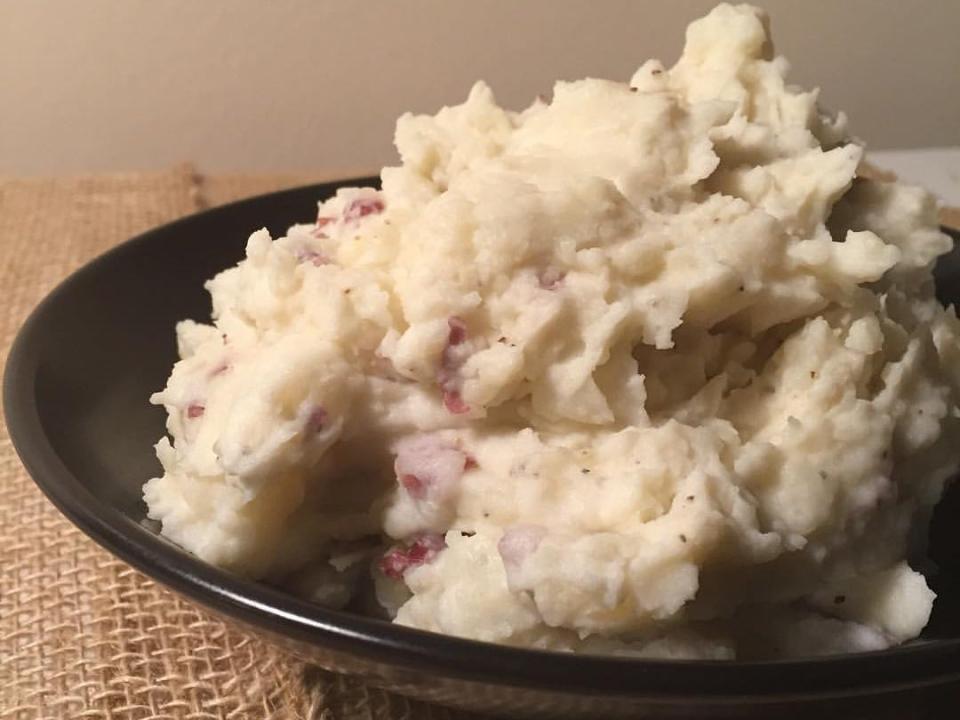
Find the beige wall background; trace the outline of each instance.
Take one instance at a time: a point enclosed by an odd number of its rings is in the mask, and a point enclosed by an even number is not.
[[[375,168],[392,160],[392,122],[403,111],[429,112],[461,100],[475,79],[486,78],[504,104],[520,109],[559,78],[573,79],[590,75],[626,79],[647,56],[673,62],[682,47],[684,25],[713,6],[711,0],[362,0],[0,0],[0,174],[40,175],[160,167],[187,160],[208,171],[255,171]],[[847,110],[855,132],[875,148],[960,145],[960,0],[758,0],[771,13],[777,49],[791,59],[795,83],[821,86],[824,103]]]

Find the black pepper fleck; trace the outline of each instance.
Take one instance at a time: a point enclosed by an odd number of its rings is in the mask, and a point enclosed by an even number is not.
[[[687,542],[687,536],[686,538],[685,534],[681,534],[680,533],[679,538],[683,544]]]
[[[591,472],[590,469],[586,468],[582,468],[581,471],[582,474],[588,474]]]
[[[834,599],[834,603],[837,604],[842,604],[844,603],[846,599],[845,595],[837,595]]]
[[[694,500],[696,496],[692,495],[688,495],[685,499],[689,502]]]

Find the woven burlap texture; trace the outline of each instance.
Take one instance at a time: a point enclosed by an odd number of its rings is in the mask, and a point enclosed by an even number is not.
[[[59,514],[29,479],[14,453],[4,425],[0,429],[0,719],[79,718],[90,720],[211,720],[277,718],[349,719],[458,718],[466,716],[407,700],[304,665],[247,632],[235,628],[174,595],[95,545]],[[0,285],[3,301],[0,317],[0,362],[4,362],[16,331],[35,304],[72,270],[123,239],[206,206],[300,182],[304,177],[200,179],[188,166],[164,172],[56,180],[0,180]]]

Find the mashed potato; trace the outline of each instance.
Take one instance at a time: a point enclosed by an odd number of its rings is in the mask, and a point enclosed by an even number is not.
[[[152,398],[168,411],[168,435],[156,447],[165,473],[145,484],[145,501],[165,536],[212,564],[290,587],[321,602],[342,603],[368,586],[399,624],[493,642],[588,652],[707,658],[788,656],[882,648],[916,637],[928,621],[934,595],[909,561],[921,557],[928,518],[960,460],[958,320],[934,299],[931,265],[951,244],[937,229],[935,202],[920,189],[856,178],[863,148],[845,133],[845,119],[819,113],[815,94],[785,85],[786,61],[773,57],[764,15],[753,7],[722,5],[688,28],[684,54],[672,69],[648,60],[627,83],[593,79],[557,83],[552,100],[509,113],[480,82],[462,105],[398,120],[396,138],[402,165],[382,170],[382,189],[344,189],[320,204],[317,220],[273,241],[264,229],[250,236],[244,261],[209,281],[214,324],[180,323],[179,356],[166,388]]]

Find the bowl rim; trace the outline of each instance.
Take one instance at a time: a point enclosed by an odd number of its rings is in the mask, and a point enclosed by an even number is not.
[[[69,300],[71,289],[86,277],[97,275],[109,260],[136,254],[139,248],[189,228],[199,218],[213,221],[236,212],[302,197],[320,200],[342,187],[377,184],[377,178],[359,177],[298,187],[248,198],[189,215],[135,236],[91,260],[63,280],[35,307],[19,330],[9,352],[3,379],[3,407],[10,439],[29,475],[61,513],[103,548],[184,597],[248,625],[293,640],[372,661],[445,678],[525,690],[637,698],[724,701],[855,696],[881,690],[960,681],[960,638],[934,639],[883,650],[821,657],[766,661],[647,659],[617,656],[588,655],[503,646],[404,627],[386,621],[321,607],[263,584],[247,580],[207,564],[146,529],[115,508],[98,499],[60,458],[43,428],[35,391],[45,319],[58,304]]]

